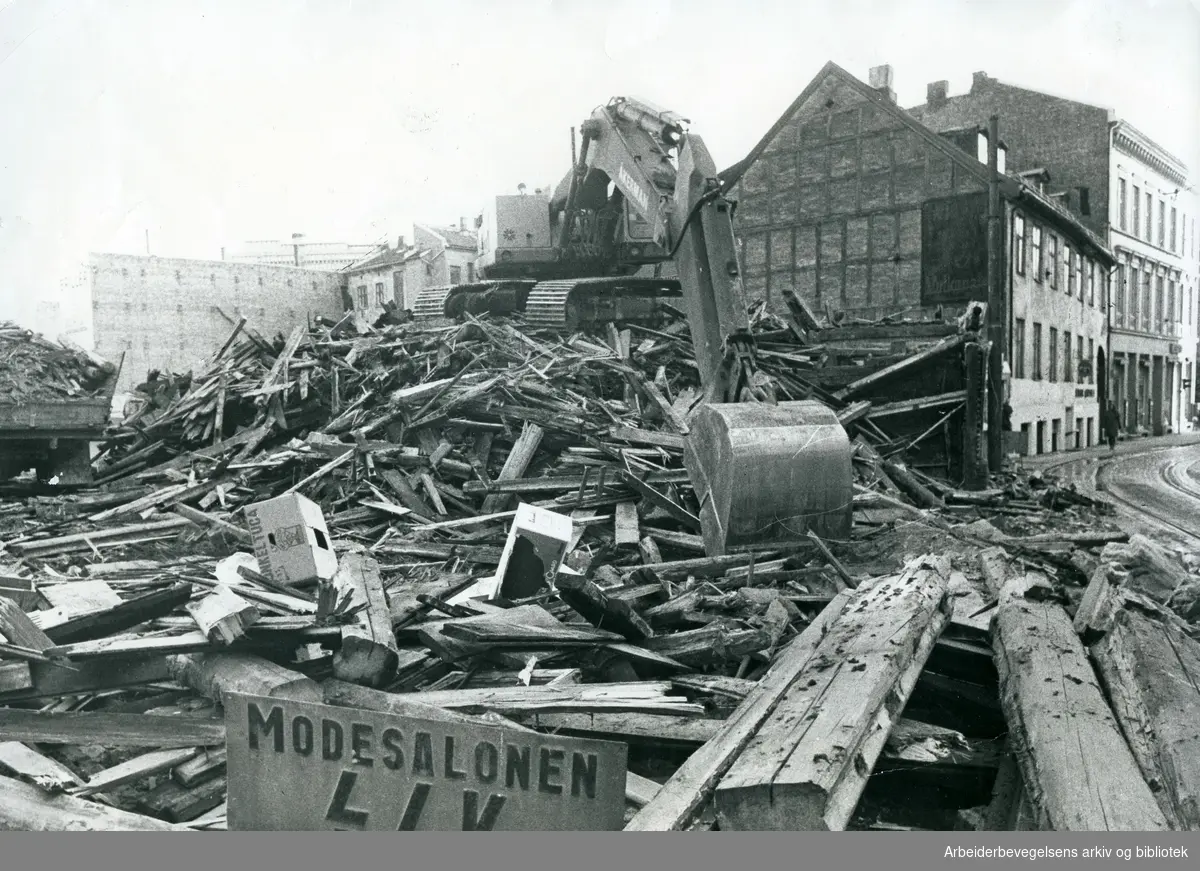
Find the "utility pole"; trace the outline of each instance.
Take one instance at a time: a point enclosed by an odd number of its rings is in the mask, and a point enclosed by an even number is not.
[[[999,471],[1003,461],[1003,408],[1004,404],[1003,357],[1005,342],[1007,314],[1002,265],[1003,238],[1002,231],[1002,210],[998,166],[999,124],[997,115],[991,115],[988,124],[988,221],[987,230],[988,332],[989,349],[987,372],[987,395],[989,399],[987,412],[988,466],[993,471]]]
[[[149,230],[148,227],[145,231],[145,236],[146,254],[150,255],[151,252],[150,247],[150,237]]]

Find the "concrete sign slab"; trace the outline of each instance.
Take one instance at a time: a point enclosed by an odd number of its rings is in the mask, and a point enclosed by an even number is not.
[[[228,822],[229,830],[331,830],[452,831],[507,830],[556,831],[620,830],[623,826],[627,747],[619,743],[541,735],[495,727],[429,721],[375,712],[251,695],[226,695]]]

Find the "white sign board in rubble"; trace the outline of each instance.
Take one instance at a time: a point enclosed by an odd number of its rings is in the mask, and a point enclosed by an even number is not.
[[[627,747],[622,744],[459,723],[438,722],[269,697],[229,694],[225,703],[228,757],[228,826],[229,830],[548,831],[621,830],[624,818]]]

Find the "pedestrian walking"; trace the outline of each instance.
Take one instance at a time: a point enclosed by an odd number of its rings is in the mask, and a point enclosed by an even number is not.
[[[1115,451],[1115,446],[1120,427],[1120,420],[1115,405],[1111,402],[1109,402],[1103,416],[1103,429],[1111,451]]]

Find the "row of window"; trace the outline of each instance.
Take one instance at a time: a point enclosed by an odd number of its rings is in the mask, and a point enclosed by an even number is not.
[[[1100,305],[1104,306],[1105,271],[1096,262],[1076,250],[1065,240],[1018,212],[1014,215],[1013,236],[1013,257],[1017,274],[1025,276],[1030,269],[1035,281],[1048,284],[1053,291],[1063,287],[1068,296],[1077,297],[1093,307],[1097,306],[1097,285],[1100,285]]]
[[[1164,275],[1159,267],[1151,261],[1134,258],[1119,266],[1111,326],[1168,336],[1179,336],[1185,319],[1190,325],[1193,319],[1192,288],[1184,289],[1173,276]]]
[[[1152,191],[1143,191],[1137,184],[1132,185],[1132,197],[1129,196],[1129,183],[1121,177],[1118,182],[1117,220],[1119,229],[1158,247],[1180,254],[1189,254],[1196,256],[1197,248],[1195,218],[1189,220],[1187,215],[1183,216],[1181,234],[1177,209],[1173,204],[1169,210],[1169,219],[1166,200],[1161,198],[1155,201]]]
[[[356,289],[357,299],[357,306],[360,310],[368,308],[368,285],[358,285]],[[376,282],[374,288],[375,306],[380,307],[384,305],[386,299],[384,290],[385,286],[383,282]]]
[[[1026,320],[1017,318],[1014,327],[1013,377],[1020,379],[1028,377],[1035,381],[1042,381],[1045,374],[1049,382],[1074,382],[1095,384],[1095,341],[1091,337],[1086,340],[1083,335],[1074,336],[1068,330],[1061,333],[1054,327],[1049,327],[1048,370],[1043,368],[1043,325],[1035,321],[1032,325],[1032,368],[1027,377],[1026,362]]]

